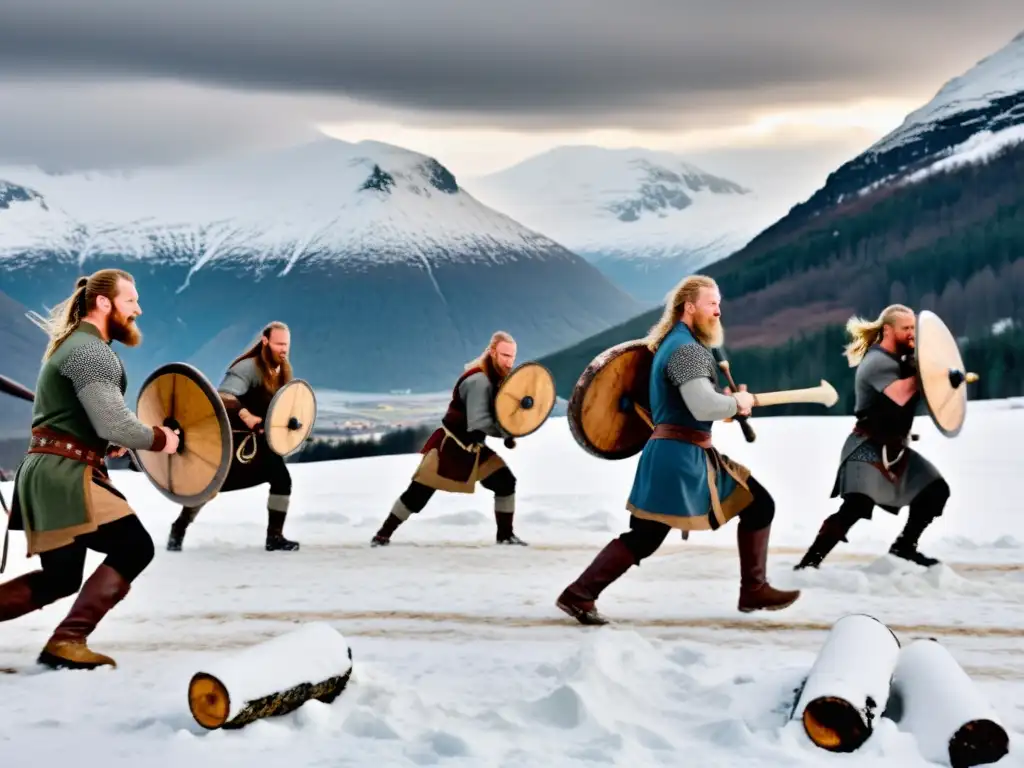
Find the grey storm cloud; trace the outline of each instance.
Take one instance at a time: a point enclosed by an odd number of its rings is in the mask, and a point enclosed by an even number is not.
[[[171,77],[235,89],[282,90],[334,94],[396,108],[493,114],[616,114],[659,107],[720,106],[765,90],[782,97],[839,96],[921,79],[954,61],[962,68],[964,51],[1004,44],[1024,25],[1024,9],[1017,0],[978,0],[970,4],[948,0],[765,0],[708,0],[699,4],[680,0],[361,0],[180,0],[148,4],[131,0],[0,0],[0,73]]]
[[[278,146],[307,138],[316,123],[390,120],[430,127],[476,126],[526,130],[608,128],[667,130],[727,125],[766,105],[933,92],[945,81],[1009,41],[1024,25],[1021,0],[860,0],[705,0],[293,0],[169,0],[0,0],[0,163],[29,162],[58,170],[187,160],[228,150]]]

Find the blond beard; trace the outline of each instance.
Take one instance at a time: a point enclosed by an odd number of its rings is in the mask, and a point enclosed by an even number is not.
[[[714,348],[721,347],[724,343],[724,328],[718,318],[711,317],[704,319],[694,318],[694,335],[701,343],[708,347]]]

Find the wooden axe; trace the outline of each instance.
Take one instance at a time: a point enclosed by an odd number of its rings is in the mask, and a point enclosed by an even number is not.
[[[724,372],[730,388],[735,392],[739,390],[731,374],[730,365],[721,348],[716,347],[711,349],[720,369]],[[736,415],[735,419],[739,424],[747,442],[752,444],[756,439],[756,434],[753,428],[749,423],[747,416]]]

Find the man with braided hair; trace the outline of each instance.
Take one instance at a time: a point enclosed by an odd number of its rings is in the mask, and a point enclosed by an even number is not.
[[[112,484],[104,463],[104,456],[121,456],[129,449],[175,453],[179,437],[166,427],[142,424],[123,401],[128,382],[121,361],[111,347],[112,340],[135,347],[142,339],[134,320],[142,313],[132,275],[119,270],[103,270],[79,279],[71,297],[54,309],[44,327],[50,337],[35,390],[30,448],[17,469],[9,528],[26,532],[28,556],[39,554],[42,567],[0,585],[0,621],[15,619],[78,592],[78,596],[64,620],[55,629],[39,657],[39,663],[55,668],[92,668],[104,665],[117,666],[112,658],[89,650],[86,640],[104,616],[126,596],[132,583],[151,561],[154,553],[153,541],[121,493]],[[103,563],[82,583],[87,549],[107,554]]]
[[[631,513],[629,531],[612,540],[573,583],[566,587],[556,600],[556,606],[582,624],[607,624],[595,606],[600,593],[632,567],[655,553],[671,530],[718,530],[734,517],[740,518],[736,531],[740,570],[739,611],[784,609],[799,599],[800,591],[782,591],[771,586],[766,579],[766,561],[775,501],[745,468],[714,449],[711,438],[712,422],[750,413],[754,398],[742,387],[738,393],[718,392],[717,367],[710,349],[723,343],[719,290],[714,280],[702,275],[687,277],[669,294],[661,320],[652,328],[645,341],[654,353],[650,374],[650,404],[654,429],[640,456],[627,508]]]
[[[500,456],[484,444],[487,436],[503,438],[506,448],[514,448],[515,440],[500,428],[494,414],[494,398],[502,381],[514,368],[517,348],[513,336],[503,331],[496,331],[482,355],[467,364],[454,386],[450,403],[439,428],[432,433],[420,451],[423,457],[408,487],[395,502],[388,516],[370,542],[372,547],[389,545],[391,534],[414,513],[420,513],[437,490],[459,493],[473,493],[478,482],[493,493],[497,544],[526,545],[513,531],[516,478]]]
[[[292,480],[284,458],[270,449],[262,425],[274,395],[294,377],[289,359],[290,331],[287,325],[276,320],[264,327],[255,343],[231,363],[218,389],[227,410],[233,429],[247,434],[242,440],[236,439],[236,449],[220,493],[249,488],[268,483],[267,520],[265,547],[266,551],[297,551],[300,543],[283,537],[283,529],[290,504]],[[167,544],[168,551],[180,551],[187,528],[195,519],[202,506],[184,507],[172,525]]]
[[[909,514],[904,528],[889,550],[890,554],[926,567],[940,562],[918,551],[918,540],[928,526],[941,515],[950,494],[949,486],[935,467],[919,453],[909,447],[909,435],[920,400],[914,358],[916,322],[913,310],[901,304],[894,304],[885,308],[874,322],[854,317],[847,322],[847,331],[851,339],[844,352],[850,365],[857,367],[855,378],[855,426],[843,445],[831,498],[842,497],[840,509],[824,521],[816,538],[795,568],[818,567],[858,520],[871,518],[875,505],[894,515],[900,508],[909,505]]]

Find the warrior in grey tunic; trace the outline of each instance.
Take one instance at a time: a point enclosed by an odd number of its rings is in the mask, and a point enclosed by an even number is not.
[[[817,567],[839,541],[846,541],[846,534],[859,519],[871,519],[875,505],[895,515],[904,505],[910,507],[906,526],[889,550],[890,554],[927,566],[939,563],[937,559],[921,554],[916,547],[921,534],[942,513],[949,496],[949,487],[936,467],[910,446],[913,421],[922,398],[918,390],[902,406],[886,395],[886,389],[895,382],[915,377],[913,361],[903,360],[877,344],[869,348],[858,367],[855,378],[855,427],[843,445],[831,498],[842,497],[844,502],[837,512],[825,520],[814,542],[796,568]]]

